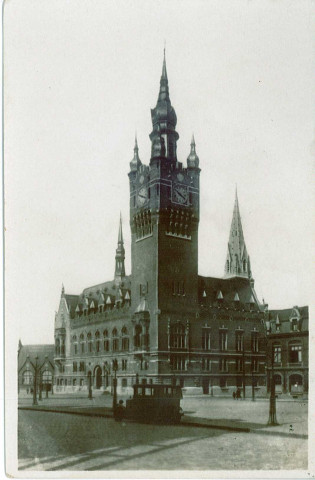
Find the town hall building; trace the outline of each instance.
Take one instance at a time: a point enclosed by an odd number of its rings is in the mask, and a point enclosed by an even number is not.
[[[199,183],[201,172],[194,137],[192,138],[186,164],[177,159],[177,117],[170,100],[165,53],[157,103],[151,111],[152,131],[149,136],[151,143],[151,158],[147,164],[140,160],[137,139],[128,175],[130,188],[131,275],[125,275],[125,253],[121,218],[119,223],[118,240],[113,278],[100,284],[85,288],[80,294],[70,295],[62,288],[59,306],[55,319],[55,361],[54,392],[69,392],[88,389],[91,384],[94,390],[111,390],[113,375],[118,377],[118,392],[128,392],[135,381],[147,383],[170,383],[174,381],[185,389],[201,389],[205,393],[233,392],[236,387],[252,389],[265,395],[266,335],[264,317],[267,306],[259,301],[255,292],[250,260],[244,238],[238,200],[236,193],[226,260],[222,268],[223,278],[198,276],[198,236],[200,197]]]

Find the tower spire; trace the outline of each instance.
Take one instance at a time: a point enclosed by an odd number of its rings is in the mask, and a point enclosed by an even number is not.
[[[232,221],[230,231],[227,255],[225,266],[225,277],[232,277],[236,276],[240,277],[251,278],[251,272],[249,255],[248,255],[244,238],[239,207],[237,189],[236,185],[235,194],[235,198]]]
[[[165,48],[164,46],[162,72],[160,80],[160,85],[157,103],[155,108],[151,110],[151,114],[153,130],[150,136],[152,144],[152,153],[151,158],[157,158],[162,157],[175,162],[177,158],[176,153],[176,143],[179,137],[179,136],[175,129],[177,123],[177,119],[175,111],[171,104],[169,93],[168,78],[167,74]]]
[[[122,226],[122,222],[121,211],[120,213],[119,227],[118,236],[118,240],[115,258],[115,276],[114,280],[116,284],[120,284],[125,276],[125,263],[124,265],[125,257],[125,253],[123,237]]]

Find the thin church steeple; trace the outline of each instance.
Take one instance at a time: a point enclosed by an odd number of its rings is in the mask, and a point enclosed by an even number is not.
[[[120,213],[119,229],[118,236],[118,240],[115,258],[115,276],[114,280],[116,284],[120,284],[125,276],[125,253],[123,237],[122,226],[122,218]]]
[[[238,200],[237,189],[236,187],[235,200],[232,220],[228,245],[228,248],[225,266],[225,277],[232,277],[236,276],[240,277],[251,278],[250,258],[247,252],[242,226]]]

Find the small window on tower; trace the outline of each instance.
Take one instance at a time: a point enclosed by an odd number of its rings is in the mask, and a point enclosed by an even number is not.
[[[156,193],[157,197],[159,197],[160,191],[160,185],[158,184],[156,184]]]

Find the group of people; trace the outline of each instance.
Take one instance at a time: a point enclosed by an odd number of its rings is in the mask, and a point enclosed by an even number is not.
[[[241,390],[239,387],[235,390],[237,391],[233,391],[233,399],[237,399],[237,400],[241,398]]]

